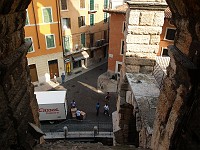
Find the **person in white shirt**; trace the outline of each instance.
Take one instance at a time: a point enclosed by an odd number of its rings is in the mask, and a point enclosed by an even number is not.
[[[105,104],[104,107],[104,114],[110,116],[109,113],[109,109],[108,104]]]
[[[76,113],[76,117],[79,121],[81,118],[81,113],[79,109],[77,109]]]

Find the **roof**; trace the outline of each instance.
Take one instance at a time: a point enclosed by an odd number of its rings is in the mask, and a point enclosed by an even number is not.
[[[105,12],[112,13],[126,13],[127,8],[128,10],[128,6],[125,2],[125,4],[119,6],[114,9],[106,9],[102,10]]]
[[[148,130],[149,134],[152,134],[153,125],[155,117],[156,107],[158,99],[160,92],[158,85],[154,77],[150,74],[132,73],[126,73],[126,76],[132,92],[135,97],[135,100],[137,104],[139,111],[140,117],[141,115],[141,120],[145,128]],[[140,121],[137,121],[136,124],[139,124],[136,126],[140,126]]]
[[[53,104],[64,103],[66,95],[66,91],[42,91],[40,92],[34,92],[36,95],[36,97],[38,104]]]
[[[164,12],[165,16],[165,18],[171,18],[172,16],[172,14],[169,7],[167,7]]]

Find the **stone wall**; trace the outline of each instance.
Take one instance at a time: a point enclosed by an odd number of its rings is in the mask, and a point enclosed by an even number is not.
[[[25,24],[26,14],[26,9],[31,0],[11,0],[13,1],[2,0],[0,3],[0,67],[0,121],[0,145],[1,149],[31,149],[35,142],[34,137],[30,133],[28,129],[28,122],[31,122],[35,124],[39,125],[38,114],[38,107],[36,99],[34,95],[34,91],[33,86],[31,83],[29,71],[26,56],[27,51],[31,44],[32,43],[24,43],[24,30],[23,28]]]
[[[129,5],[128,9],[126,13],[126,22],[127,24],[125,32],[125,45],[124,50],[125,48],[124,60],[120,74],[119,91],[117,105],[117,109],[120,114],[123,105],[126,104],[126,91],[130,91],[128,82],[125,76],[126,73],[145,73],[143,74],[151,73],[155,64],[155,58],[156,54],[159,49],[160,35],[162,31],[162,26],[164,22],[164,10],[166,7],[166,3],[160,3],[164,1],[158,1],[160,2],[154,0],[150,1],[139,0],[137,1],[128,1],[128,5]],[[138,140],[138,131],[133,134],[129,136],[134,139],[134,145],[139,146],[139,142],[147,140],[145,139]],[[136,130],[136,126],[127,126],[128,129]],[[127,118],[131,120],[131,115],[127,113]],[[120,136],[115,135],[117,142]],[[132,124],[136,125],[136,121],[132,120]],[[123,129],[117,133],[124,133]],[[146,144],[140,144],[141,146]],[[141,138],[146,137],[145,135]],[[121,121],[120,119],[119,125]]]
[[[151,145],[152,149],[159,150],[173,150],[180,149],[193,150],[200,149],[200,119],[199,115],[200,103],[200,84],[199,77],[200,73],[199,69],[200,63],[200,40],[199,42],[200,37],[199,24],[200,24],[199,15],[200,3],[195,0],[188,1],[178,0],[175,1],[167,0],[167,2],[173,14],[173,19],[177,30],[174,43],[174,46],[169,46],[170,57],[171,61],[167,70],[167,76],[164,82],[164,86],[161,92],[157,109],[156,115],[156,119],[154,123],[154,131]]]

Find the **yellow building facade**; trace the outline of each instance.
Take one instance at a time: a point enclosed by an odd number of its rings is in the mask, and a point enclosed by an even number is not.
[[[61,8],[60,6],[62,28],[61,26],[62,33],[63,45],[64,52],[66,72],[69,73],[78,71],[82,69],[82,67],[87,67],[87,66],[100,61],[107,58],[108,36],[108,13],[103,12],[104,8],[108,7],[109,1],[107,0],[68,0],[61,0]]]

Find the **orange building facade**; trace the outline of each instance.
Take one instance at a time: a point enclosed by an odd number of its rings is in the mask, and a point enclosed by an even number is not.
[[[103,11],[110,13],[110,19],[109,26],[110,30],[109,35],[109,43],[108,62],[108,72],[112,73],[110,74],[119,73],[120,71],[121,65],[122,65],[124,50],[124,32],[126,24],[125,22],[126,20],[126,13],[127,5],[126,4],[119,6],[114,9],[108,9]]]
[[[56,74],[56,77],[60,77],[63,72],[67,75],[70,75],[79,71],[88,66],[101,61],[104,59],[107,59],[108,43],[108,23],[109,17],[108,13],[102,11],[109,6],[109,0],[100,1],[90,0],[50,0],[46,1],[38,0],[32,0],[27,10],[27,17],[25,29],[25,41],[32,41],[32,46],[29,50],[27,56],[31,74],[32,82],[49,82]]]
[[[59,27],[59,17],[57,5],[58,5],[58,1],[48,0],[49,1],[37,0],[33,0],[30,4],[27,10],[27,18],[25,28],[25,41],[30,41],[32,42],[32,46],[29,50],[27,55],[29,67],[30,67],[30,75],[31,73],[32,82],[46,82],[53,78],[55,74],[58,78],[64,70],[63,52],[62,47],[61,33]]]

